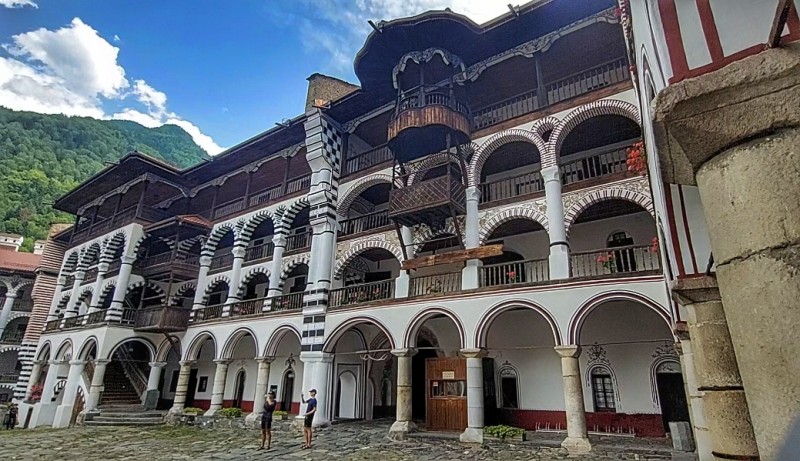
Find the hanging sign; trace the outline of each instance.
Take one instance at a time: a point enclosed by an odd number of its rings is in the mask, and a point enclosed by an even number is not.
[[[442,374],[442,379],[445,380],[451,380],[455,379],[455,372],[453,371],[443,371]]]

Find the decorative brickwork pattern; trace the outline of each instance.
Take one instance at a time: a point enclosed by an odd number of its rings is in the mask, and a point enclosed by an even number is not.
[[[484,245],[491,234],[496,229],[501,225],[509,221],[516,219],[527,219],[539,223],[547,231],[549,227],[546,215],[532,206],[526,205],[522,205],[504,209],[488,218],[485,222],[481,224],[481,228],[479,236],[479,244]]]
[[[539,134],[531,131],[520,129],[511,129],[499,132],[492,136],[482,144],[478,148],[470,163],[469,172],[469,186],[476,185],[480,182],[481,173],[483,166],[492,153],[502,146],[512,142],[526,142],[534,145],[543,158],[546,148],[546,144]],[[542,157],[542,162],[544,165],[544,160]]]
[[[339,246],[336,256],[336,264],[333,275],[337,279],[341,278],[343,272],[351,261],[363,252],[369,249],[374,249],[378,248],[386,250],[395,256],[399,262],[403,261],[402,249],[397,245],[382,239],[376,239],[373,235],[367,239],[348,242]]]

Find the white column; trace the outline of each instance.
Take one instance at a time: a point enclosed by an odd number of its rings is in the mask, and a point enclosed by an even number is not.
[[[170,414],[181,413],[185,406],[191,370],[191,367],[197,362],[193,361],[180,361],[180,368],[178,380],[172,408],[170,410]]]
[[[213,361],[216,363],[216,368],[213,385],[211,401],[209,409],[205,414],[207,416],[214,416],[222,407],[224,397],[225,387],[227,376],[228,366],[232,361],[228,359],[217,359]]]
[[[105,277],[108,270],[109,264],[105,262],[98,263],[98,272],[96,280],[93,287],[93,290],[87,313],[91,313],[95,312],[99,310],[99,300],[102,293],[102,287]]]
[[[467,379],[468,426],[464,432],[460,435],[460,442],[479,443],[483,443],[484,411],[483,364],[483,358],[486,354],[486,350],[477,348],[468,348],[460,351],[463,356],[466,357]]]
[[[97,410],[100,400],[101,395],[104,389],[104,376],[107,365],[110,361],[109,359],[96,359],[94,362],[94,373],[91,382],[89,392],[86,399],[85,406],[85,412],[92,412]]]
[[[6,326],[7,326],[14,302],[17,297],[17,293],[12,291],[7,293],[2,308],[0,312],[0,337],[4,332]]]
[[[285,251],[287,240],[285,235],[281,233],[278,233],[273,236],[273,241],[274,249],[271,263],[270,272],[269,287],[267,295],[270,298],[280,296],[282,293],[280,287],[281,280],[282,262],[283,255]],[[264,311],[269,310],[269,303],[265,303]]]
[[[136,257],[134,256],[122,256],[121,263],[116,285],[111,304],[106,314],[105,320],[109,322],[118,322],[122,317],[124,301],[132,270]]]
[[[322,352],[301,352],[300,359],[304,363],[303,374],[303,387],[302,391],[307,399],[309,398],[308,390],[315,389],[318,391],[316,396],[318,404],[313,423],[313,427],[326,426],[330,423],[328,408],[328,399],[333,397],[329,395],[329,385],[333,358],[333,354]],[[302,415],[306,410],[306,406],[303,405],[300,412]]]
[[[253,422],[257,420],[263,412],[263,408],[265,403],[265,398],[268,387],[271,364],[275,359],[275,357],[256,357],[256,359],[258,366],[253,407],[253,410],[251,414],[247,416],[246,421]]]
[[[73,360],[69,362],[70,367],[66,384],[63,390],[63,398],[62,403],[56,410],[53,426],[55,428],[61,428],[68,427],[71,419],[80,379],[83,373],[86,361],[80,360]]]
[[[392,425],[390,429],[390,437],[397,440],[402,440],[406,434],[415,431],[416,427],[412,420],[412,413],[413,409],[412,398],[412,357],[417,352],[415,348],[391,350],[392,354],[397,357],[397,386],[395,399],[396,405],[396,420]]]
[[[62,275],[58,275],[57,282],[53,297],[47,318],[47,322],[57,319],[56,309],[57,309],[65,283],[66,278]]]
[[[26,389],[24,400],[29,402],[31,398],[32,390],[33,386],[37,384],[41,378],[41,374],[43,366],[46,362],[45,361],[35,360],[33,364],[31,372]]]
[[[72,317],[77,315],[78,313],[77,303],[80,296],[80,288],[85,278],[85,271],[81,270],[76,270],[74,273],[74,281],[71,294],[65,310],[64,317]]]
[[[149,365],[151,368],[148,377],[147,387],[144,398],[144,407],[147,409],[155,409],[158,404],[160,396],[159,384],[163,369],[167,366],[167,362],[150,362]]]
[[[199,266],[197,288],[194,297],[192,307],[192,319],[197,311],[205,307],[203,300],[205,291],[207,287],[207,280],[212,258],[209,256],[201,256],[199,259],[200,268]]]
[[[561,358],[563,384],[567,425],[567,437],[562,443],[562,447],[566,448],[569,453],[588,453],[591,449],[586,424],[584,400],[578,357],[580,356],[581,348],[575,345],[567,345],[565,346],[555,346],[555,350]]]
[[[477,248],[479,245],[480,232],[479,217],[479,203],[481,195],[480,190],[475,186],[471,186],[466,189],[466,209],[465,232],[465,249]],[[472,259],[466,261],[465,267],[462,271],[462,290],[479,288],[479,281],[480,267],[483,263],[478,259]]]
[[[410,282],[410,275],[408,270],[400,269],[399,274],[395,281],[395,298],[406,298],[409,296]],[[413,259],[414,255],[413,234],[412,229],[406,226],[402,226],[401,229],[402,240],[405,245],[405,253],[408,259]]]
[[[231,251],[234,257],[233,261],[228,294],[223,311],[222,316],[226,317],[230,316],[231,305],[239,301],[239,286],[241,279],[241,271],[244,260],[245,252],[245,247],[235,246]]]
[[[559,167],[555,165],[542,169],[541,174],[545,183],[545,188],[548,224],[548,233],[550,241],[550,254],[549,259],[550,279],[562,279],[570,277],[569,256],[569,248],[564,220],[564,211],[561,188],[562,186]]]
[[[55,394],[54,390],[62,367],[66,365],[66,361],[50,360],[49,366],[43,387],[42,395],[39,403],[34,406],[32,417],[29,427],[32,428],[50,425],[52,424],[57,405],[52,401]]]

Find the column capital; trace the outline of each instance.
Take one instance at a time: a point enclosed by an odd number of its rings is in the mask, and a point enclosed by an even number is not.
[[[215,359],[212,361],[218,365],[229,365],[234,360],[230,359]]]
[[[69,362],[66,360],[60,360],[54,359],[48,361],[49,365],[61,365],[66,364]]]
[[[672,299],[676,302],[684,306],[689,304],[705,302],[717,301],[721,300],[719,289],[716,278],[708,275],[703,277],[695,277],[677,280],[671,284]]]
[[[103,274],[107,272],[109,268],[109,263],[105,262],[101,262],[97,264],[98,273],[103,273]]]
[[[466,358],[480,358],[485,357],[488,353],[487,349],[479,348],[464,348],[459,351],[462,356]]]
[[[559,182],[561,181],[560,174],[560,169],[558,165],[553,165],[541,169],[540,173],[544,181],[547,182],[558,180]]]
[[[70,360],[69,363],[71,365],[82,366],[86,365],[87,361],[85,360]]]
[[[274,356],[257,356],[259,357],[255,357],[256,362],[261,363],[265,363],[269,364],[275,361],[276,357]]]
[[[194,365],[198,361],[194,360],[182,360],[184,361],[180,361],[179,364],[181,367],[190,366]]]
[[[334,357],[332,353],[321,352],[317,351],[305,351],[300,353],[300,360],[305,363],[328,363],[332,362]]]
[[[391,354],[397,357],[411,357],[415,355],[418,351],[416,348],[406,348],[404,349],[395,349],[391,350]]]
[[[246,251],[245,247],[241,246],[234,246],[231,251],[232,254],[234,258],[244,258]]]
[[[10,299],[16,299],[18,295],[19,295],[17,291],[9,291],[4,295],[7,300]]]
[[[560,357],[565,358],[573,357],[574,358],[579,358],[581,351],[581,347],[577,345],[562,345],[558,346],[555,346],[554,349],[559,355]]]
[[[73,272],[73,276],[75,280],[84,280],[86,275],[85,270],[77,270]]]
[[[137,259],[136,256],[122,256],[120,259],[122,264],[132,265],[136,260]]]
[[[467,201],[479,201],[481,197],[481,190],[476,186],[472,185],[472,186],[467,187],[465,191]]]
[[[163,368],[167,366],[167,362],[159,362],[153,361],[155,362],[149,362],[149,366],[153,368]]]
[[[286,236],[282,233],[277,233],[273,235],[272,241],[275,247],[285,247],[287,242],[287,240]]]
[[[199,263],[201,267],[208,267],[210,266],[212,261],[212,257],[210,256],[204,255],[199,258]]]

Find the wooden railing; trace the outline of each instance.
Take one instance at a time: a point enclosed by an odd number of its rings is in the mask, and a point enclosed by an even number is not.
[[[99,271],[98,267],[94,266],[86,270],[84,279],[83,283],[90,283],[96,281]]]
[[[560,172],[563,184],[565,185],[584,180],[627,171],[627,148],[621,148],[608,151],[574,160],[564,163],[560,166]]]
[[[99,324],[105,322],[106,310],[98,310],[87,315],[86,325],[92,325]]]
[[[147,257],[142,259],[139,264],[142,267],[152,267],[161,264],[165,264],[171,262],[173,253],[170,252],[163,253]]]
[[[124,308],[119,323],[125,325],[133,325],[135,321],[136,309],[128,308]]]
[[[263,312],[263,309],[269,298],[256,298],[258,299],[242,300],[231,305],[230,314],[231,317],[251,315]]]
[[[65,277],[65,281],[64,288],[66,289],[70,289],[72,288],[74,284],[75,278],[74,274],[70,274]]]
[[[81,315],[70,317],[65,317],[64,320],[63,327],[64,329],[77,327],[82,326],[87,318],[87,314],[83,314],[85,315]]]
[[[272,302],[271,309],[273,311],[277,311],[298,310],[302,309],[303,297],[304,293],[301,292],[297,293],[292,293],[272,298],[271,301]]]
[[[278,185],[258,192],[252,195],[249,200],[249,206],[252,207],[262,204],[271,202],[281,197],[282,185]]]
[[[14,302],[12,306],[12,311],[27,312],[31,312],[33,309],[33,299],[21,299],[17,298]]]
[[[128,224],[138,219],[149,222],[155,222],[160,221],[170,216],[163,210],[156,209],[145,205],[134,205],[120,211],[114,216],[95,221],[95,223],[90,225],[82,225],[74,231],[71,240],[71,244],[81,243],[97,235]]]
[[[291,235],[287,237],[286,242],[286,246],[285,251],[289,252],[301,250],[310,247],[311,243],[311,230],[303,233]]]
[[[474,112],[473,123],[475,129],[481,129],[537,110],[540,108],[538,92],[535,90],[517,95],[480,109]]]
[[[271,241],[263,244],[251,246],[246,248],[245,252],[244,261],[249,262],[268,258],[272,256],[274,252],[274,245]]]
[[[106,276],[107,278],[111,276],[116,274],[119,270],[121,266],[121,261],[118,257],[109,263],[107,273],[106,271]]]
[[[649,246],[627,246],[615,248],[574,253],[570,255],[570,264],[573,277],[588,277],[601,276],[622,273],[631,273],[647,271],[655,271],[660,269],[659,255],[656,248]]]
[[[301,176],[291,179],[285,183],[255,192],[246,197],[241,197],[215,206],[213,210],[209,210],[208,215],[213,219],[217,219],[237,213],[241,212],[247,209],[273,202],[287,195],[290,195],[308,189],[311,182],[311,174]]]
[[[44,330],[45,332],[58,330],[61,324],[62,320],[63,319],[54,319],[56,320],[47,321],[45,324]]]
[[[544,182],[540,172],[536,171],[511,177],[483,183],[479,185],[481,193],[480,203],[485,203],[507,199],[519,196],[544,191]]]
[[[5,383],[5,384],[18,382],[19,378],[19,372],[3,372],[5,373],[0,373],[0,383]]]
[[[309,188],[311,183],[311,174],[292,179],[287,182],[285,195],[289,195]]]
[[[9,344],[21,344],[23,339],[24,333],[25,332],[16,331],[3,334],[0,338],[0,343]]]
[[[433,294],[439,294],[457,292],[462,291],[461,278],[462,272],[454,272],[430,275],[410,277],[409,296],[417,296]]]
[[[213,271],[224,269],[232,266],[233,261],[234,257],[232,253],[226,253],[221,255],[213,257],[208,270]]]
[[[354,173],[391,160],[394,159],[388,146],[384,144],[361,153],[350,156],[346,159],[344,167],[344,173],[345,175]]]
[[[212,320],[213,319],[221,318],[224,308],[224,304],[216,304],[218,305],[213,305],[202,308],[195,311],[194,321]]]
[[[393,115],[393,120],[397,118],[402,112],[412,109],[416,109],[435,105],[447,107],[466,116],[469,120],[470,114],[468,106],[459,100],[451,92],[449,88],[432,86],[422,86],[409,90],[398,96],[398,98]]]
[[[388,217],[388,210],[383,210],[348,219],[341,222],[339,234],[343,236],[355,234],[392,225]]]
[[[394,297],[394,279],[355,285],[333,290],[330,292],[329,307],[336,307],[355,304],[366,303],[380,300],[391,299]]]
[[[488,287],[539,282],[549,280],[549,263],[548,259],[541,259],[537,260],[528,260],[480,266],[480,287]]]
[[[217,206],[214,210],[213,217],[215,219],[235,213],[242,210],[246,207],[246,202],[245,198],[239,198],[234,200],[233,200]]]
[[[183,307],[175,306],[157,306],[137,310],[135,315],[134,326],[134,330],[146,330],[166,332],[184,331],[187,327],[191,310]]]

